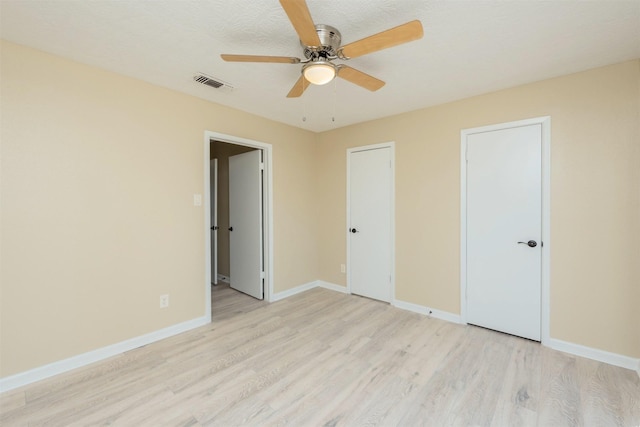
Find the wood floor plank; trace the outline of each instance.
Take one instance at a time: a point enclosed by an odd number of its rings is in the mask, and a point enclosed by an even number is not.
[[[309,426],[397,425],[586,426],[640,426],[640,380],[635,372],[557,352],[530,341],[471,326],[459,325],[398,309],[382,302],[317,288],[271,304],[251,298],[222,284],[212,287],[212,323],[89,366],[0,395],[0,425],[5,426],[60,426],[111,425],[134,426],[265,426],[276,425]]]
[[[640,425],[640,393],[636,392],[638,388],[636,384],[635,403],[628,399],[633,397],[633,390],[629,387],[629,383],[620,378],[620,371],[612,366],[585,359],[577,358],[576,363],[580,371],[580,393],[583,416],[586,425],[603,426],[615,426],[624,425],[624,419],[630,420],[632,425]]]
[[[507,364],[513,351],[513,340],[503,334],[489,331],[480,350],[476,355],[476,359],[472,368],[473,374],[461,395],[459,399],[455,399],[455,403],[450,410],[445,424],[456,425],[468,425],[472,424],[488,426],[491,422],[498,403],[499,395],[504,385],[504,368]]]
[[[378,377],[379,385],[380,388],[378,392],[372,391],[366,389],[361,392],[361,396],[353,400],[361,402],[359,405],[353,405],[351,400],[345,401],[342,405],[335,408],[329,416],[331,418],[328,422],[334,421],[338,424],[345,425],[391,425],[397,423],[397,417],[392,410],[402,402],[410,399],[417,392],[418,386],[410,381],[393,375],[383,375]]]
[[[18,390],[16,391],[12,391],[0,394],[0,413],[4,413],[22,408],[26,405],[26,396],[24,390]]]
[[[486,331],[467,328],[464,334],[448,354],[431,378],[418,392],[414,401],[399,422],[408,425],[414,425],[422,420],[429,420],[429,425],[445,425],[445,421],[450,418],[450,411],[462,397],[468,385],[477,371],[478,353],[485,341]]]
[[[542,351],[543,362],[542,387],[538,421],[543,425],[566,426],[581,426],[585,424],[581,410],[582,406],[575,358],[548,351]]]
[[[493,426],[523,426],[536,424],[540,390],[541,363],[538,350],[539,344],[528,340],[514,341],[514,348],[511,358],[505,368],[503,375],[503,385],[499,395],[498,401],[491,424]]]

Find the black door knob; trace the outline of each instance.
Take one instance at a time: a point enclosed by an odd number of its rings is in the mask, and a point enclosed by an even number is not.
[[[233,231],[233,227],[229,227],[228,229],[229,231]]]
[[[356,233],[359,231],[355,228],[351,228],[350,231],[352,233]]]
[[[532,247],[532,248],[537,246],[537,242],[533,240],[529,240],[528,242],[516,242],[519,244],[526,244],[530,247]]]

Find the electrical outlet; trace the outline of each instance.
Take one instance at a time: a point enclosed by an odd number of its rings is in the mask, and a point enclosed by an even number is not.
[[[194,206],[202,206],[202,195],[200,194],[194,194],[193,196],[193,200]]]
[[[342,273],[346,273],[346,268],[345,264],[341,264],[340,267],[341,274]]]
[[[169,307],[169,294],[165,294],[160,296],[160,308],[165,308]]]

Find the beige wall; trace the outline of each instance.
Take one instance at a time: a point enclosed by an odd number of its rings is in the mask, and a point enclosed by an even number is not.
[[[552,116],[552,210],[551,337],[640,358],[640,245],[640,61],[633,61],[498,92],[317,135],[128,78],[3,41],[1,72],[1,153],[0,378],[31,369],[204,315],[204,209],[192,206],[192,194],[203,192],[203,134],[209,130],[273,144],[275,292],[319,279],[345,285],[339,264],[345,263],[346,148],[388,141],[396,141],[397,298],[459,314],[459,143],[461,129],[545,115]],[[159,294],[171,294],[171,308],[158,309]]]
[[[193,207],[193,193],[204,193],[203,161],[205,129],[273,144],[274,214],[274,284],[276,293],[318,278],[315,238],[309,239],[309,230],[313,230],[317,219],[311,196],[315,181],[314,134],[128,78],[3,41],[2,46],[1,198],[1,323],[0,378],[115,343],[205,315],[205,237],[203,207]],[[170,293],[170,308],[159,310],[159,294]]]
[[[218,224],[219,228],[218,232],[217,249],[218,273],[229,277],[230,273],[230,257],[229,253],[230,249],[229,244],[230,237],[228,229],[230,225],[229,218],[229,157],[235,155],[254,150],[255,148],[215,141],[211,143],[211,159],[218,158],[218,203],[217,207],[218,211]]]
[[[459,269],[460,173],[460,129],[547,115],[551,116],[552,139],[551,144],[551,337],[633,357],[640,357],[640,176],[640,61],[637,60],[527,85],[320,134],[317,148],[320,213],[323,223],[319,257],[321,280],[346,285],[345,275],[340,273],[340,264],[346,262],[346,148],[388,141],[396,141],[396,295],[398,299],[455,313],[460,313]]]

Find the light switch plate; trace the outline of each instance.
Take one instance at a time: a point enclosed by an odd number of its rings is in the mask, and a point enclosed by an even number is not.
[[[202,195],[200,194],[194,194],[193,196],[193,200],[194,206],[202,206]]]

